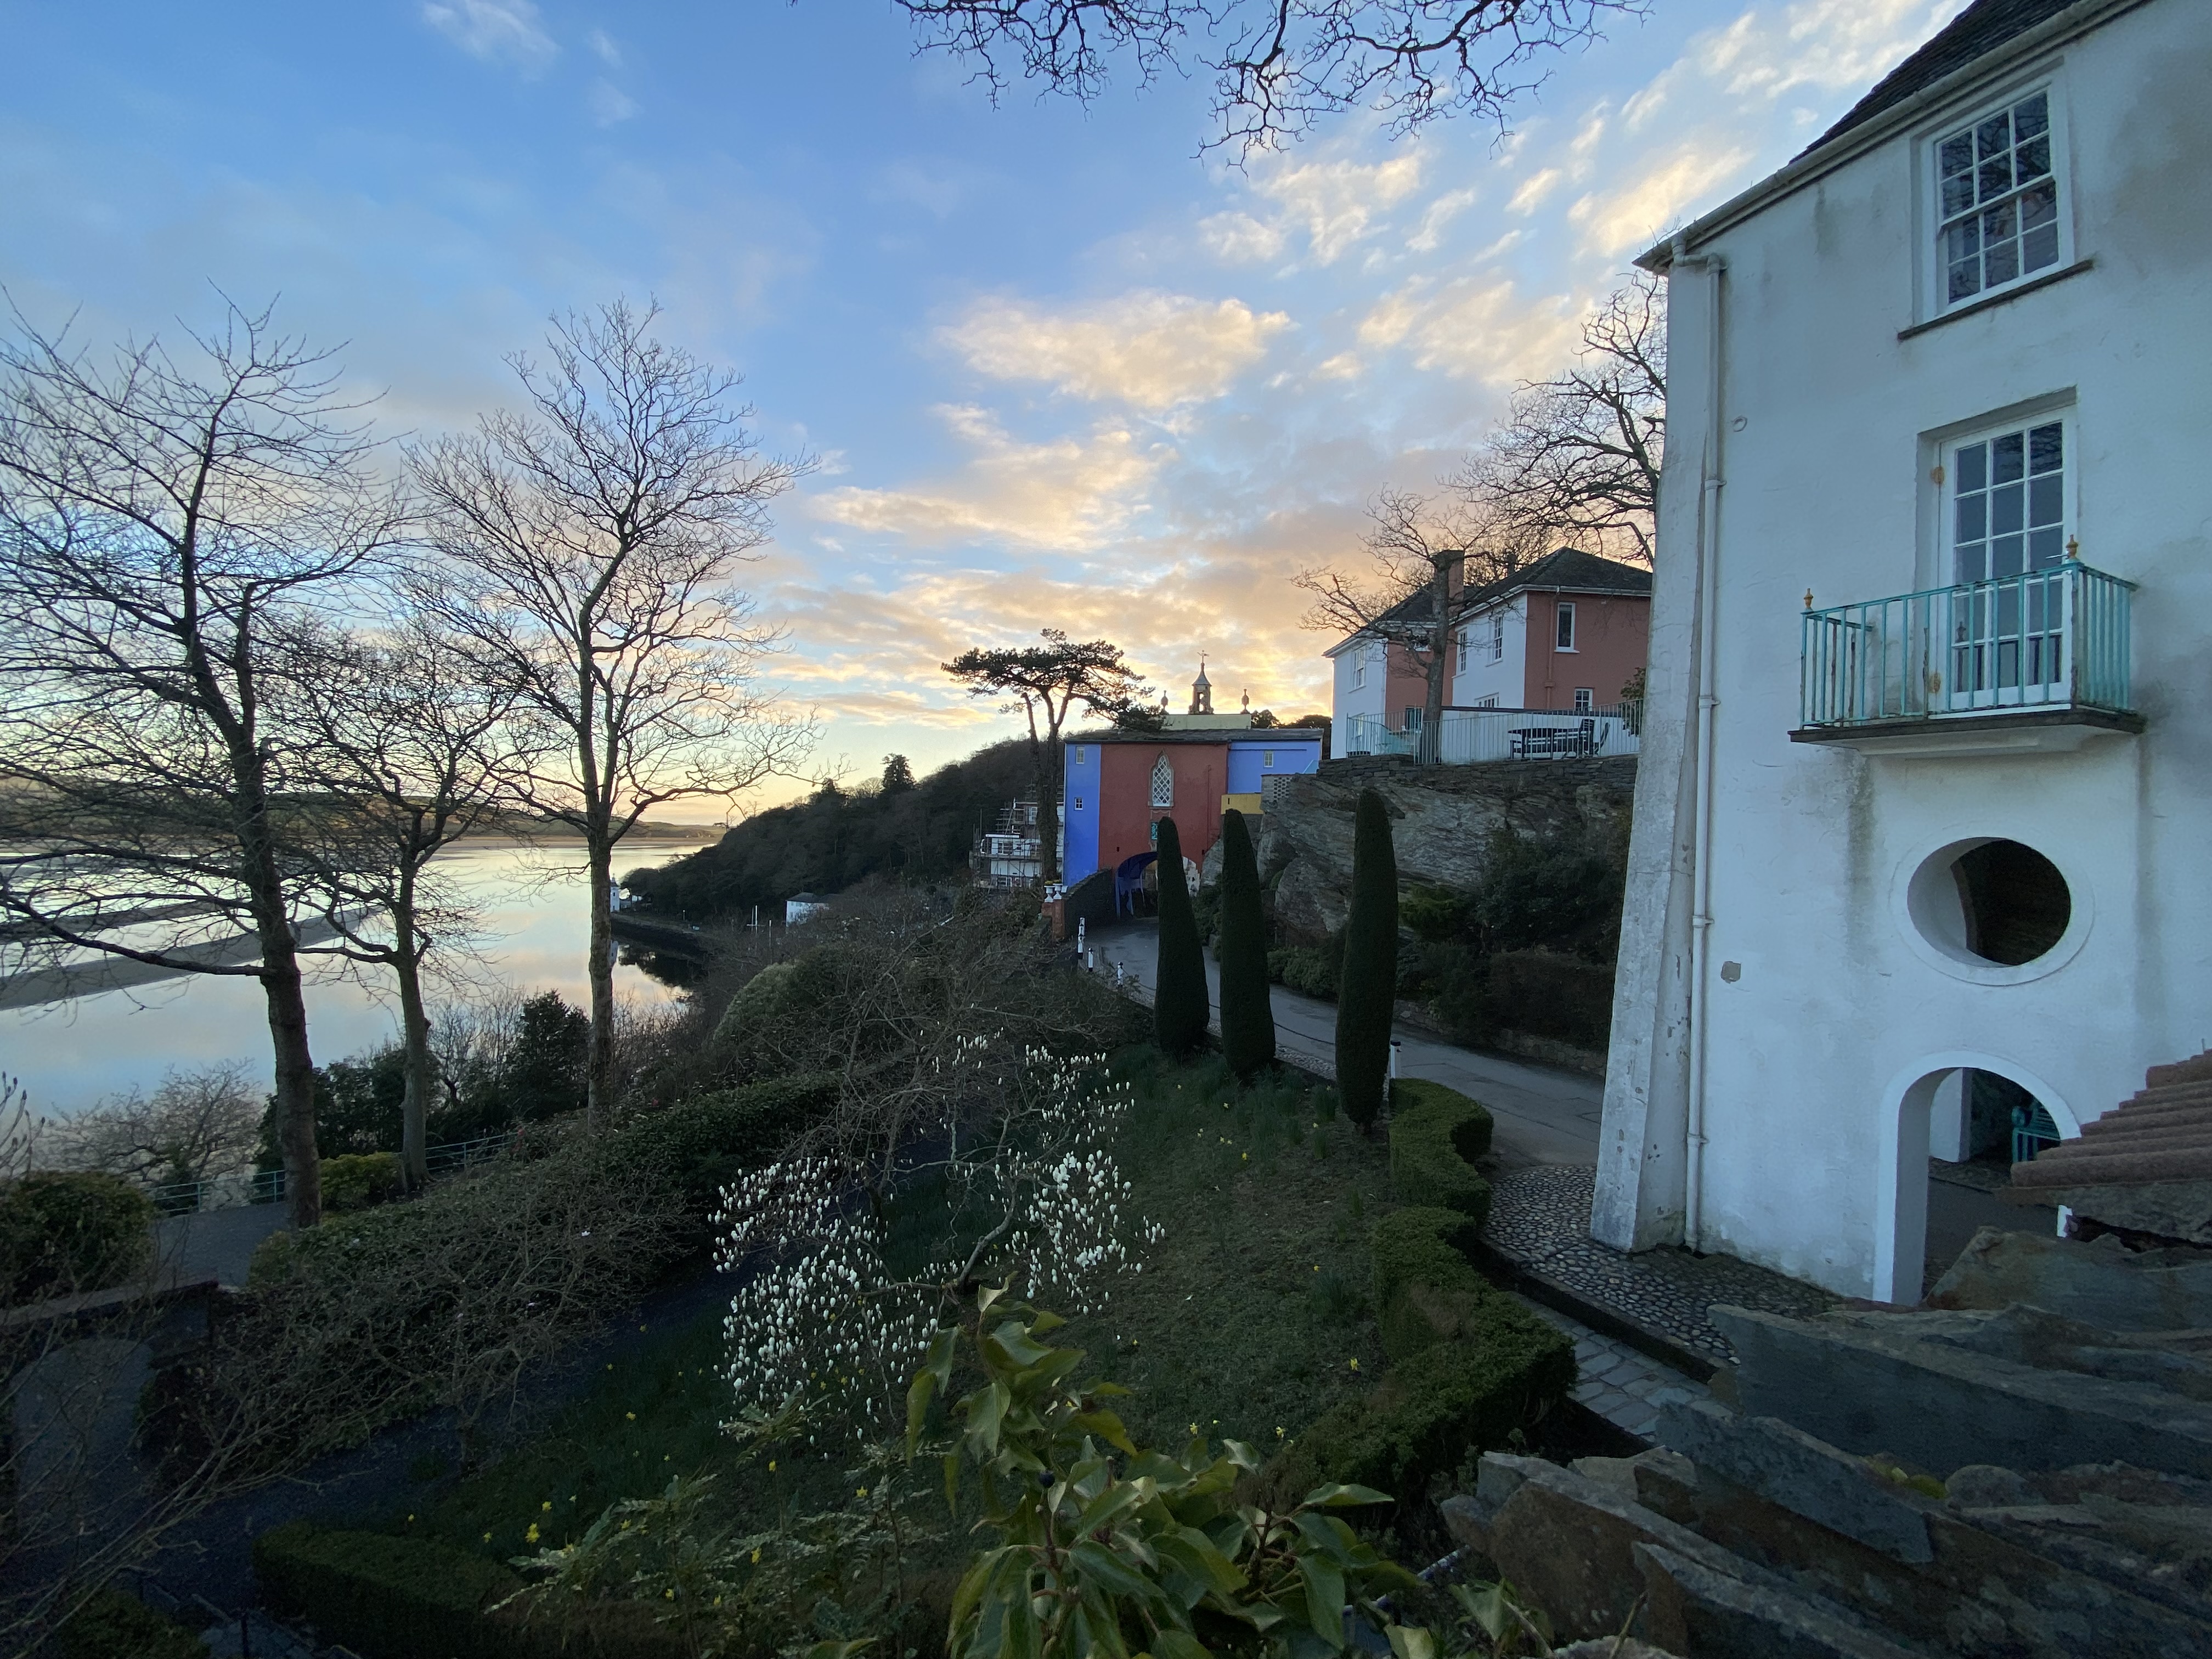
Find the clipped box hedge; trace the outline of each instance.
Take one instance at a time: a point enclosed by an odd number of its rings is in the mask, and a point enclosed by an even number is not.
[[[1444,1085],[1426,1080],[1401,1079],[1394,1085],[1389,1132],[1390,1172],[1394,1186],[1405,1203],[1455,1210],[1470,1218],[1478,1230],[1487,1221],[1492,1188],[1475,1164],[1490,1150],[1493,1126],[1492,1115],[1480,1103]]]
[[[325,1641],[349,1648],[367,1659],[679,1659],[684,1650],[677,1634],[655,1622],[653,1608],[633,1603],[596,1606],[564,1620],[526,1617],[520,1607],[498,1607],[523,1582],[503,1565],[432,1540],[325,1528],[302,1520],[278,1526],[256,1538],[252,1559],[264,1599],[278,1613],[311,1624]]]
[[[1394,1362],[1408,1358],[1457,1328],[1451,1310],[1496,1294],[1469,1262],[1468,1252],[1480,1238],[1474,1221],[1458,1211],[1433,1206],[1412,1206],[1395,1211],[1376,1224],[1370,1237],[1375,1299],[1385,1350]]]
[[[1264,1479],[1273,1495],[1291,1499],[1327,1481],[1361,1484],[1390,1493],[1402,1504],[1424,1501],[1433,1479],[1450,1476],[1481,1451],[1503,1448],[1562,1400],[1576,1378],[1572,1343],[1564,1334],[1511,1299],[1492,1291],[1465,1308],[1457,1335],[1427,1346],[1393,1368],[1372,1395],[1336,1407],[1319,1419],[1277,1458]]]

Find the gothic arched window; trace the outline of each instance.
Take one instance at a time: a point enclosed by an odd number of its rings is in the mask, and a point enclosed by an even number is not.
[[[1151,775],[1150,793],[1150,805],[1155,808],[1172,807],[1174,801],[1174,779],[1170,757],[1163,752],[1157,758]]]

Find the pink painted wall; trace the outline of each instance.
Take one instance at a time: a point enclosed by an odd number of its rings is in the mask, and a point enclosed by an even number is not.
[[[1226,733],[1221,744],[1119,743],[1101,744],[1100,804],[1098,867],[1111,871],[1124,859],[1152,848],[1152,822],[1156,817],[1175,819],[1185,857],[1200,863],[1220,834],[1220,797],[1226,788],[1228,748]],[[1151,774],[1158,755],[1167,753],[1176,778],[1173,808],[1157,811],[1149,805]]]
[[[1533,709],[1571,709],[1576,687],[1590,687],[1597,708],[1617,705],[1626,684],[1646,661],[1650,605],[1649,598],[1532,592],[1527,594],[1528,635],[1522,706]],[[1576,606],[1576,649],[1571,653],[1557,650],[1557,605],[1564,599]]]

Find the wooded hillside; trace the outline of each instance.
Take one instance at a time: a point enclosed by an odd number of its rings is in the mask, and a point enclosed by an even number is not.
[[[1001,808],[1031,788],[1031,768],[1025,744],[1017,740],[994,744],[913,782],[872,781],[848,791],[825,786],[805,800],[759,813],[728,831],[717,843],[657,867],[633,870],[623,877],[623,886],[659,914],[698,921],[747,914],[752,905],[775,905],[799,892],[833,893],[875,873],[924,880],[965,878],[972,842],[979,830],[995,826]]]

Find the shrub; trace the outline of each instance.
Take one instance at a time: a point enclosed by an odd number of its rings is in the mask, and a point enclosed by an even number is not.
[[[1455,1040],[1478,1043],[1493,1042],[1501,1032],[1511,1031],[1543,1037],[1591,1050],[1604,1050],[1609,1040],[1614,969],[1547,951],[1512,951],[1475,961],[1468,969],[1448,977],[1433,1006],[1438,1017]]]
[[[1471,900],[1468,896],[1448,886],[1415,883],[1404,896],[1401,907],[1401,920],[1422,942],[1442,943],[1454,939],[1467,923]]]
[[[1221,932],[1218,949],[1223,1049],[1230,1066],[1239,1079],[1248,1081],[1275,1060],[1276,1035],[1268,982],[1265,927],[1255,854],[1243,814],[1231,810],[1223,815],[1224,854],[1220,884]]]
[[[1479,1224],[1457,1210],[1415,1206],[1395,1211],[1376,1225],[1371,1237],[1376,1304],[1385,1351],[1395,1361],[1409,1357],[1457,1327],[1470,1306],[1496,1294],[1472,1266],[1468,1255],[1479,1240]]]
[[[126,1592],[106,1587],[87,1599],[60,1629],[56,1640],[60,1659],[207,1659],[209,1646],[197,1635]]]
[[[1536,837],[1502,825],[1490,837],[1482,881],[1469,907],[1486,951],[1496,954],[1549,945],[1595,960],[1611,960],[1616,950],[1625,881],[1626,844],[1609,848],[1567,836]]]
[[[1269,1491],[1290,1492],[1331,1481],[1373,1487],[1411,1504],[1426,1497],[1432,1480],[1451,1474],[1475,1453],[1503,1447],[1553,1407],[1574,1384],[1575,1360],[1571,1340],[1510,1299],[1493,1293],[1476,1304],[1457,1339],[1435,1344],[1395,1365],[1371,1396],[1340,1406],[1320,1419],[1272,1462],[1263,1480]]]
[[[344,1644],[370,1659],[413,1659],[434,1654],[441,1659],[497,1659],[556,1650],[555,1632],[527,1629],[517,1615],[492,1609],[522,1586],[520,1578],[501,1565],[432,1540],[327,1528],[301,1520],[276,1527],[255,1539],[252,1560],[264,1596],[276,1612],[311,1622],[325,1641]]]
[[[609,1138],[608,1156],[614,1167],[635,1172],[679,1189],[686,1210],[703,1221],[722,1189],[738,1171],[766,1164],[824,1109],[835,1087],[833,1080],[817,1076],[771,1079],[698,1097],[631,1120]]]
[[[1344,934],[1344,955],[1335,1032],[1335,1056],[1339,1090],[1346,1115],[1364,1131],[1378,1119],[1384,1102],[1395,1006],[1398,918],[1396,869],[1387,806],[1376,790],[1363,789],[1356,810],[1351,904]]]
[[[738,990],[715,1027],[713,1040],[718,1045],[736,1045],[751,1030],[779,1012],[783,994],[794,974],[793,963],[771,963],[759,970]]]
[[[324,1206],[327,1212],[337,1213],[365,1209],[397,1195],[401,1188],[401,1175],[398,1156],[389,1152],[341,1155],[319,1161]]]
[[[1155,986],[1155,1030],[1157,1043],[1166,1054],[1180,1058],[1194,1053],[1205,1045],[1211,1010],[1201,948],[1191,908],[1178,831],[1171,817],[1158,821],[1158,957]]]
[[[1322,945],[1316,947],[1292,946],[1270,951],[1267,957],[1269,976],[1300,994],[1334,1002],[1336,999],[1341,978],[1344,946],[1342,933],[1329,935]]]
[[[1479,1231],[1486,1221],[1491,1201],[1491,1188],[1474,1164],[1490,1150],[1492,1131],[1492,1116],[1483,1105],[1438,1083],[1402,1079],[1395,1085],[1389,1138],[1390,1173],[1400,1198],[1407,1204],[1452,1209],[1470,1218]]]
[[[0,1288],[10,1304],[110,1288],[135,1276],[150,1260],[155,1207],[145,1194],[115,1176],[96,1172],[34,1171],[0,1188]]]

